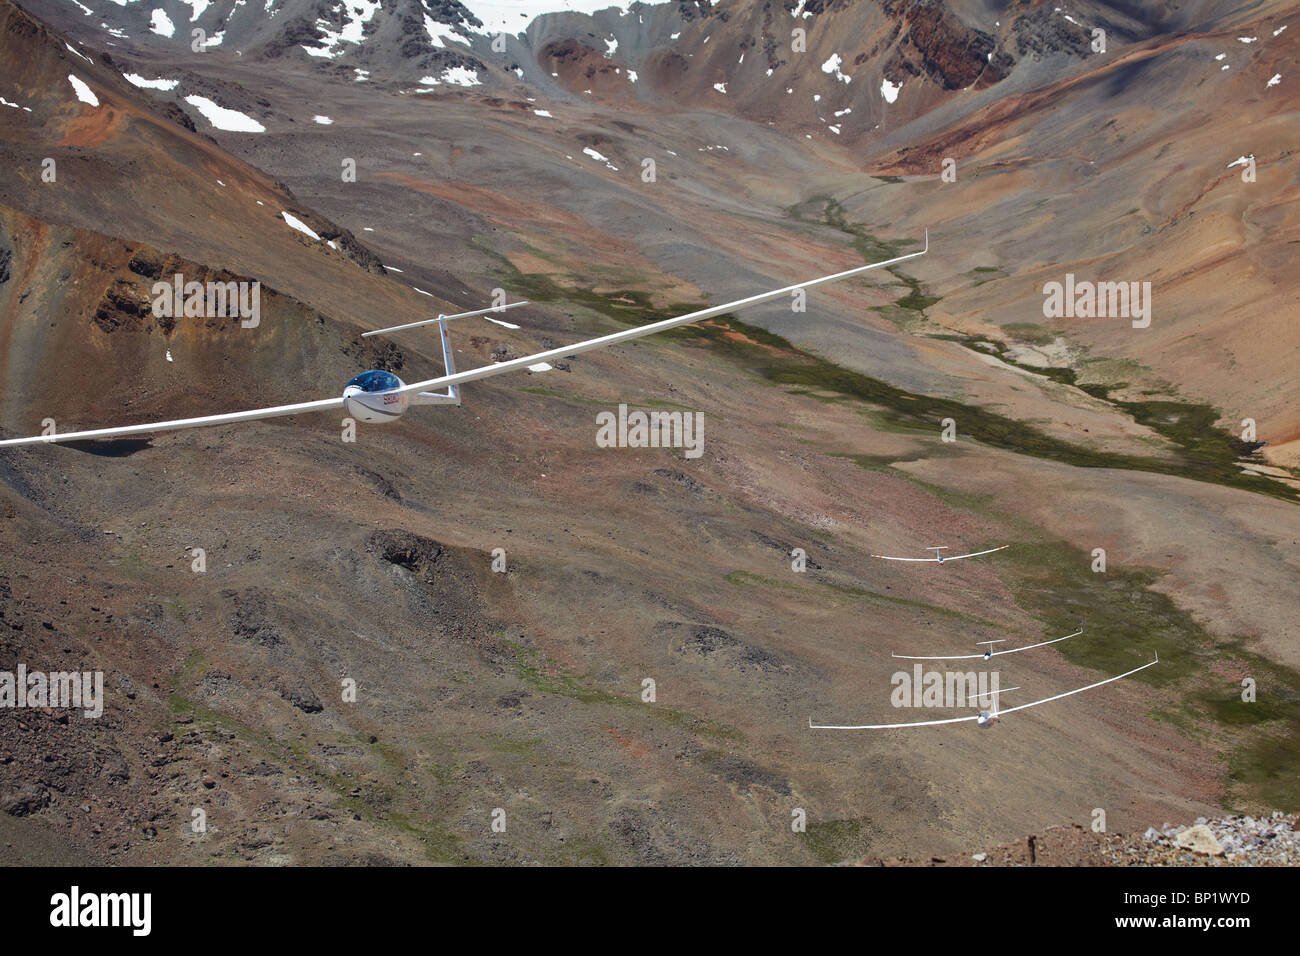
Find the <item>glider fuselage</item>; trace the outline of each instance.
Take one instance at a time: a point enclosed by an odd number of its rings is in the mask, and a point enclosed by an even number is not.
[[[385,423],[400,417],[409,407],[409,393],[400,390],[404,384],[396,375],[382,370],[371,370],[355,377],[346,384],[343,393],[344,408],[347,414],[360,421],[371,424]]]

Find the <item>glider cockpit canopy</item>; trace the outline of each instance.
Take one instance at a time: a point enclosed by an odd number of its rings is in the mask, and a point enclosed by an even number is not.
[[[346,388],[356,387],[365,392],[380,392],[401,387],[403,383],[394,374],[381,370],[370,370],[356,376],[347,383]]]

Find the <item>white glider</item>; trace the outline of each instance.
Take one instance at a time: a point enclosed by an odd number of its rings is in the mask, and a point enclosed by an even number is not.
[[[920,727],[959,723],[973,721],[983,728],[991,726],[992,722],[1007,714],[1057,700],[1119,680],[1159,663],[1157,653],[1154,660],[1124,673],[1099,681],[1095,683],[1036,701],[999,711],[996,707],[991,711],[982,711],[976,715],[927,721],[871,725],[817,725],[809,718],[809,729],[849,730],[875,730]]]
[[[1084,629],[1080,628],[1079,630],[1066,636],[1017,648],[995,651],[990,650],[984,654],[962,655],[921,656],[891,654],[892,657],[900,659],[923,660],[958,660],[982,658],[987,660],[994,656],[1014,653],[1048,645],[1069,639],[1082,633]],[[977,643],[986,644],[998,643],[1002,641],[986,641]]]
[[[1009,547],[1009,545],[1004,545],[993,549],[955,556],[946,557],[941,555],[929,558],[909,557],[897,557],[873,554],[872,557],[896,561],[935,563],[941,564],[950,561],[993,553]],[[938,550],[932,548],[928,550]]]
[[[442,332],[446,375],[408,385],[388,371],[370,370],[350,379],[340,397],[201,417],[0,440],[0,447],[59,442],[105,439],[340,409],[360,421],[379,424],[396,419],[412,404],[460,404],[458,385],[647,336],[779,298],[797,291],[894,265],[928,253],[928,229],[922,250],[664,320],[483,367],[455,373],[445,324],[448,316],[381,331],[390,331],[438,321]],[[448,393],[432,393],[426,390],[445,388]]]

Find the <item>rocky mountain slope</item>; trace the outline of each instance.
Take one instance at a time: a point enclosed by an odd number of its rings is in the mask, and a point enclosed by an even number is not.
[[[1295,830],[1297,820],[1278,811],[1260,820],[1250,816],[1200,817],[1191,825],[1152,827],[1140,835],[1105,834],[1077,824],[1072,827],[1054,827],[1019,842],[958,858],[934,857],[926,861],[911,859],[870,859],[859,861],[855,865],[876,866],[1143,866],[1295,866],[1300,858],[1300,834]]]
[[[940,287],[931,317],[945,331],[1002,341],[1007,356],[1038,366],[1068,366],[1090,386],[1131,402],[1169,393],[1219,408],[1221,425],[1240,433],[1250,419],[1274,467],[1293,468],[1299,459],[1295,393],[1274,383],[1288,379],[1286,351],[1270,347],[1296,300],[1282,267],[1294,227],[1294,176],[1285,134],[1295,110],[1294,86],[1282,77],[1300,35],[1286,32],[1285,4],[1158,4],[1139,10],[1122,3],[965,2],[660,4],[552,13],[531,6],[513,20],[495,3],[285,4],[120,5],[101,0],[90,16],[62,0],[35,0],[33,7],[142,71],[174,85],[153,92],[205,128],[186,97],[204,96],[274,126],[269,100],[226,76],[215,85],[203,66],[291,59],[298,69],[392,95],[471,96],[507,102],[531,116],[530,104],[662,115],[664,110],[692,109],[738,117],[798,136],[830,163],[805,195],[861,182],[860,171],[900,179],[899,190],[865,192],[849,186],[844,203],[849,218],[888,222],[912,231],[941,226],[987,254],[964,261],[955,272],[980,276],[977,288]],[[1096,281],[1151,282],[1162,318],[1140,334],[1117,323],[1039,321],[1033,296],[1068,273]],[[199,53],[143,27],[154,8],[228,39]],[[608,156],[609,135],[589,135],[573,145]],[[1206,102],[1231,104],[1231,116],[1209,122],[1201,109]],[[1161,244],[1156,258],[1133,253],[1154,236]],[[1059,232],[1050,247],[1036,240],[1048,222]],[[1247,290],[1225,302],[1218,293],[1241,283]],[[1154,100],[1166,103],[1158,123],[1149,118]],[[1103,52],[1093,51],[1094,30],[1104,31]],[[1258,319],[1259,332],[1242,333],[1243,323]],[[95,31],[96,20],[125,37]]]
[[[811,295],[807,314],[778,303],[693,333],[576,358],[564,368],[475,384],[463,408],[427,409],[348,442],[328,414],[81,449],[40,447],[0,455],[0,633],[5,663],[104,670],[108,697],[100,721],[40,710],[0,712],[0,796],[18,862],[71,852],[107,862],[815,862],[960,854],[1108,810],[1112,831],[1139,833],[1161,821],[1295,806],[1300,656],[1291,638],[1300,520],[1287,481],[1247,477],[1270,467],[1235,440],[1237,421],[1254,416],[1269,454],[1291,439],[1294,171],[1285,137],[1295,107],[1283,64],[1295,36],[1277,4],[1169,4],[1139,18],[1128,5],[960,4],[659,6],[531,19],[497,63],[485,33],[438,48],[483,66],[401,59],[396,4],[373,11],[374,32],[332,59],[273,44],[283,13],[214,4],[195,20],[230,37],[196,55],[124,23],[154,7],[13,5],[1,2],[0,154],[13,175],[0,180],[0,424],[6,433],[136,421],[332,396],[359,370],[437,373],[442,355],[427,330],[361,340],[360,332],[483,303],[495,287],[534,300],[515,325],[457,324],[453,341],[466,368],[908,250],[929,226],[932,253],[912,267]],[[979,639],[1045,640],[1084,618],[1087,638],[1018,658],[1007,674],[1041,697],[1161,655],[1162,668],[985,734],[875,738],[809,733],[807,719],[889,717],[890,652],[940,653]],[[143,305],[160,275],[261,281],[266,305],[257,330],[229,321],[158,321]],[[1044,319],[1040,286],[1065,275],[1155,281],[1153,325]],[[705,413],[705,455],[596,447],[594,414],[622,403]],[[1011,543],[995,563],[965,562],[924,578],[870,558],[939,544]],[[809,58],[765,66],[764,42],[808,23]],[[1094,57],[1064,15],[1111,24],[1121,43]],[[1259,163],[1253,184],[1230,165],[1244,151]],[[1243,678],[1259,682],[1259,708],[1240,701]],[[973,50],[1001,72],[969,78]],[[943,183],[935,163],[951,155],[959,176]]]
[[[653,3],[604,2],[507,4],[484,0],[273,0],[265,4],[231,0],[94,1],[73,6],[63,0],[41,0],[32,7],[47,19],[84,37],[97,36],[104,46],[185,58],[210,50],[263,59],[289,58],[325,71],[381,84],[425,82],[505,92],[521,81],[546,93],[722,107],[755,118],[810,119],[809,96],[827,99],[821,110],[851,108],[864,116],[837,124],[851,137],[871,128],[898,93],[881,91],[907,86],[909,105],[897,111],[906,116],[923,113],[950,92],[991,87],[1013,75],[1039,83],[1047,73],[1091,54],[1091,29],[1101,27],[1115,44],[1129,44],[1185,29],[1190,19],[1180,8],[1165,6],[1137,15],[1125,5],[1085,1],[1066,9],[1027,0],[1005,3],[892,0],[886,3],[810,0],[716,3],[705,0]]]

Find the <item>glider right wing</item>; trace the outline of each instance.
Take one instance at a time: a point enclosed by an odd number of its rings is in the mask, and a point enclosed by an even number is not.
[[[894,653],[892,657],[900,659],[925,660],[958,660],[984,658],[984,654],[959,655],[923,656],[901,655]],[[1077,636],[1083,632],[1082,629],[1066,636],[1022,647],[992,652],[989,656],[996,656],[1023,651],[1052,644]]]

